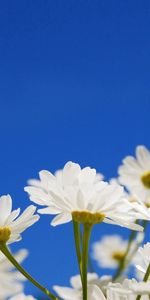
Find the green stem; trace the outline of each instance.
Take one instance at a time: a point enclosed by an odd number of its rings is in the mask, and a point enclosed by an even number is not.
[[[147,282],[148,279],[150,274],[150,262],[147,269],[147,270],[143,279],[144,282]],[[141,299],[141,295],[138,295],[136,299],[136,300],[140,300]]]
[[[132,242],[134,239],[136,235],[136,232],[134,231],[132,231],[130,235],[126,251],[123,257],[120,261],[118,269],[117,269],[116,273],[113,278],[113,281],[117,281],[115,280],[118,279],[124,270],[125,266],[126,259],[131,247]]]
[[[84,226],[83,237],[82,254],[82,280],[83,296],[83,300],[87,300],[87,276],[88,260],[88,255],[89,243],[90,237],[92,226],[92,225],[85,223]]]
[[[79,269],[81,278],[81,282],[82,280],[82,261],[81,256],[80,241],[81,237],[80,228],[80,224],[78,222],[74,221],[73,222],[74,234],[74,238],[75,242],[76,250],[77,257]]]
[[[127,257],[130,251],[132,244],[132,243],[136,236],[137,232],[135,231],[131,231],[131,232],[128,243],[126,251],[123,257],[120,261],[119,266],[116,272],[116,273],[113,278],[113,281],[117,281],[115,280],[119,278],[122,273],[126,268],[129,264],[130,262],[130,258],[127,262]],[[145,231],[148,222],[144,220],[142,225],[144,228]],[[137,249],[138,251],[139,243],[138,245]],[[131,259],[133,256],[134,255],[131,255]],[[138,224],[138,221],[135,222]]]
[[[10,252],[6,245],[7,244],[1,243],[0,245],[0,249],[1,251],[8,259],[18,270],[21,273],[34,285],[39,289],[46,295],[51,299],[54,300],[58,300],[58,298],[53,295],[48,289],[44,287],[40,284],[33,278],[32,279],[31,275],[26,272],[23,268],[15,259]]]

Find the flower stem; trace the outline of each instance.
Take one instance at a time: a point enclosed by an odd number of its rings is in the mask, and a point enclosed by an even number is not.
[[[48,289],[44,287],[33,278],[32,278],[30,274],[27,273],[24,269],[15,259],[10,252],[6,245],[7,244],[1,243],[0,244],[0,249],[1,251],[8,259],[18,270],[21,273],[34,285],[39,289],[46,295],[51,299],[54,300],[58,300],[58,298],[53,295]]]
[[[78,222],[74,221],[73,222],[74,234],[74,238],[75,242],[76,250],[77,257],[79,269],[81,278],[81,282],[82,280],[82,264],[81,253],[80,242],[81,238],[80,231],[80,224]]]
[[[143,280],[145,282],[147,282],[148,279],[150,274],[150,262],[149,264],[144,277]],[[136,300],[140,300],[141,299],[141,295],[138,295],[136,299]]]
[[[85,223],[84,226],[83,236],[82,253],[82,280],[83,296],[83,300],[87,300],[87,276],[88,260],[88,255],[89,243],[90,237],[92,226],[93,225]]]
[[[127,248],[123,257],[120,261],[119,266],[116,272],[116,273],[113,278],[113,281],[117,281],[115,280],[118,279],[122,273],[127,267],[129,265],[130,261],[131,260],[133,256],[136,252],[137,251],[140,244],[137,244],[137,247],[132,255],[131,255],[129,260],[127,260],[127,257],[130,251],[132,244],[132,243],[135,238],[137,234],[137,232],[135,231],[131,231],[131,232],[128,243]],[[146,227],[148,222],[144,220],[142,225],[144,228],[144,232],[146,229]],[[138,221],[135,222],[138,224]]]
[[[128,243],[127,248],[124,255],[120,261],[119,266],[116,272],[116,273],[113,278],[113,281],[117,281],[115,280],[118,279],[124,270],[125,266],[126,259],[131,247],[132,243],[132,242],[134,239],[136,235],[136,232],[135,231],[131,231],[131,232]]]

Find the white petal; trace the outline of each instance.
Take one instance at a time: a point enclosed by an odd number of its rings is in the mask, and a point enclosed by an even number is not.
[[[41,180],[42,181],[47,182],[45,183],[49,184],[49,182],[54,181],[56,180],[54,175],[50,172],[46,170],[43,170],[39,172],[39,176]]]
[[[63,182],[64,186],[66,185],[70,185],[76,180],[79,173],[81,169],[79,165],[79,164],[74,163],[70,161],[71,162],[66,163],[65,167],[64,165],[63,174]]]
[[[1,196],[0,199],[0,226],[3,226],[4,225],[6,220],[9,216],[11,212],[12,208],[12,200],[10,196],[11,195],[4,195],[6,196]]]
[[[137,159],[140,164],[142,168],[149,168],[150,166],[150,153],[146,148],[145,146],[138,146],[136,149],[136,153]]]
[[[66,213],[62,213],[58,215],[52,220],[51,225],[54,226],[60,225],[66,223],[70,222],[72,219],[72,218],[71,214]]]
[[[53,214],[51,215],[56,214],[60,214],[61,212],[61,210],[54,206],[50,206],[42,209],[38,209],[38,213],[43,214]]]
[[[34,215],[34,214],[36,207],[32,205],[28,207],[17,219],[9,224],[9,225],[11,229],[11,233],[15,235],[21,233],[27,228],[39,220],[39,215]]]
[[[53,288],[57,293],[59,296],[65,300],[75,300],[79,299],[81,292],[77,290],[70,288],[57,286],[53,286]]]
[[[75,289],[81,289],[82,288],[81,279],[80,275],[74,275],[76,276],[72,276],[70,279],[70,282],[71,286]]]
[[[89,182],[90,184],[93,183],[96,177],[96,170],[89,167],[86,167],[82,169],[79,177],[81,183],[84,182],[82,183],[86,182]]]
[[[17,218],[20,213],[20,208],[18,208],[18,209],[11,212],[9,216],[6,220],[5,222],[5,226],[10,224],[13,220]]]
[[[106,300],[105,296],[104,295],[98,286],[94,285],[89,285],[88,288],[88,300]]]

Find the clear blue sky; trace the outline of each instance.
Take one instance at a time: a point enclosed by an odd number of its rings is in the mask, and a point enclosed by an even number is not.
[[[117,175],[117,168],[125,154],[133,154],[136,144],[144,144],[150,148],[150,85],[149,81],[150,73],[150,2],[138,0],[107,0],[79,0],[10,1],[6,0],[0,2],[0,144],[1,194],[10,193],[14,199],[14,206],[25,208],[30,203],[23,189],[28,178],[36,177],[40,169],[49,169],[53,171],[62,167],[66,161],[71,160],[78,162],[83,166],[89,165],[104,173],[107,179]],[[50,216],[41,217],[40,222],[23,234],[23,241],[15,245],[14,248],[27,247],[30,251],[30,256],[25,265],[37,279],[48,285],[57,284],[67,284],[69,277],[77,272],[73,243],[71,223],[54,229],[49,226]],[[92,239],[96,241],[102,233],[110,231],[110,227],[101,225],[96,227]],[[127,231],[113,226],[112,232],[119,230],[120,234],[127,235]],[[28,283],[26,292],[33,292],[35,296],[37,291]]]

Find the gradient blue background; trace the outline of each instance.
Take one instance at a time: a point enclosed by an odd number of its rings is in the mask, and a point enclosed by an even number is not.
[[[11,1],[6,0],[0,2],[0,148],[0,170],[1,174],[0,189],[1,194],[10,193],[14,200],[14,207],[25,207],[30,204],[28,197],[23,190],[28,178],[37,177],[39,169],[47,169],[54,171],[63,166],[66,161],[71,160],[78,162],[83,166],[91,166],[104,173],[107,179],[117,174],[117,167],[125,155],[134,153],[134,149],[137,144],[144,144],[150,148],[150,85],[149,81],[150,71],[150,2],[138,0],[110,0],[106,1],[90,0],[62,0]],[[55,228],[49,226],[50,216],[43,216],[39,222],[23,234],[23,240],[12,247],[16,249],[26,247],[30,250],[30,255],[24,266],[40,281],[49,286],[56,284],[68,284],[70,276],[77,273],[77,269],[73,244],[72,223]],[[96,227],[92,237],[93,241],[98,239],[102,233],[118,232],[127,237],[128,231],[120,228],[101,225]],[[31,284],[27,284],[26,291],[37,295],[38,292]]]

